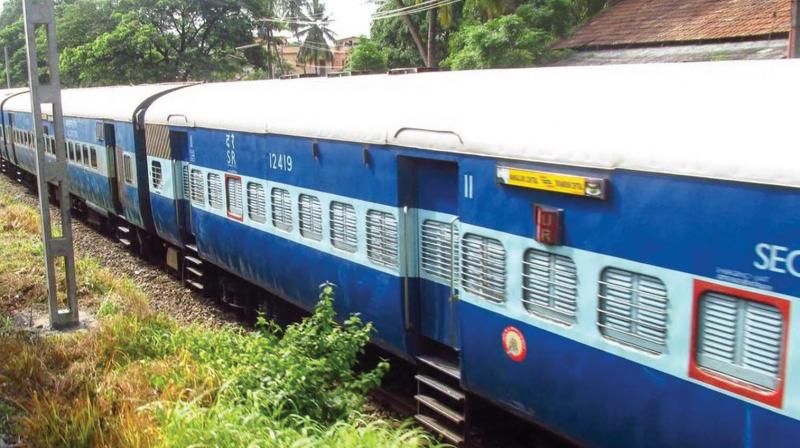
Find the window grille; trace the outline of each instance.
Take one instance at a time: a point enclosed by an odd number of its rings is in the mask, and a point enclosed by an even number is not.
[[[229,214],[235,217],[241,218],[244,213],[243,209],[242,186],[242,182],[240,178],[236,177],[227,177],[226,180],[227,208]]]
[[[203,176],[202,172],[198,169],[191,169],[191,200],[193,204],[197,206],[201,206],[205,205],[204,182]]]
[[[221,176],[216,173],[208,173],[207,178],[208,200],[209,205],[212,209],[221,210],[223,205],[222,198],[222,185]]]
[[[287,190],[275,187],[271,191],[271,200],[272,222],[275,227],[283,230],[289,232],[293,231],[292,216],[292,207],[290,194]]]
[[[453,224],[429,219],[423,221],[421,231],[421,266],[424,272],[447,283],[451,282],[451,271],[458,279],[458,266],[453,267],[453,261],[459,259],[458,228]],[[455,245],[453,240],[455,237]]]
[[[123,170],[124,182],[128,184],[133,184],[133,173],[132,160],[130,155],[123,155]]]
[[[191,180],[189,172],[189,165],[183,165],[182,172],[183,196],[184,199],[188,200],[192,197],[191,192]]]
[[[484,299],[496,303],[503,303],[505,299],[506,271],[505,266],[505,251],[502,243],[498,240],[474,234],[466,234],[462,240],[462,280],[461,285],[464,290]]]
[[[95,169],[99,168],[98,167],[98,163],[97,154],[96,148],[91,148],[91,167]]]
[[[568,257],[534,249],[530,249],[525,252],[523,263],[522,302],[527,311],[536,315],[569,324],[575,323],[577,308],[577,271],[574,262]]]
[[[398,228],[396,218],[390,213],[374,210],[368,210],[366,217],[367,254],[369,259],[376,264],[390,268],[398,268]]]
[[[303,237],[319,241],[322,239],[322,212],[320,200],[316,197],[302,193],[299,197],[299,224],[300,232]]]
[[[157,190],[161,190],[162,181],[163,179],[162,166],[160,161],[155,161],[155,160],[151,162],[151,177],[152,187]]]
[[[262,224],[266,222],[266,199],[264,186],[258,183],[252,182],[248,182],[247,187],[247,203],[249,219]]]
[[[331,241],[334,247],[350,252],[357,252],[357,226],[355,209],[352,205],[334,201],[330,204],[330,221],[331,229],[330,233]]]
[[[732,296],[714,292],[709,292],[700,297],[699,327],[696,359],[700,366],[769,390],[776,390],[780,381],[780,367],[783,350],[784,321],[782,313],[772,305],[742,299]]]
[[[667,311],[668,299],[666,287],[660,279],[650,276],[614,268],[606,268],[601,275],[598,306],[598,325],[601,332],[610,339],[657,354],[664,352],[666,348],[667,326]]]

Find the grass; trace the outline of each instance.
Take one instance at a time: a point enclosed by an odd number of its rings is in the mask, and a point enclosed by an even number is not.
[[[132,280],[111,273],[90,257],[78,260],[79,304],[95,310],[99,324],[90,330],[68,334],[34,335],[14,327],[11,315],[27,306],[43,307],[44,299],[41,244],[35,210],[15,203],[0,186],[0,285],[0,423],[0,433],[21,438],[28,446],[114,447],[250,446],[255,447],[415,447],[435,445],[424,433],[407,423],[380,418],[365,411],[364,394],[379,383],[389,365],[381,364],[372,372],[354,373],[354,366],[373,328],[354,317],[339,325],[334,319],[333,288],[325,284],[317,311],[305,320],[282,330],[263,320],[250,332],[234,326],[218,329],[183,325],[149,308],[148,299]]]

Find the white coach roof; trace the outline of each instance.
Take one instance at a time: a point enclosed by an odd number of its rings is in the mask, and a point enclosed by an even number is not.
[[[0,89],[0,103],[1,103],[6,99],[12,96],[20,93],[25,92],[29,89],[26,88],[12,88],[8,89]]]
[[[162,84],[127,86],[96,87],[73,89],[63,89],[61,92],[63,115],[70,117],[117,120],[115,121],[131,122],[138,106],[152,96],[159,93],[180,87],[185,84]],[[30,112],[30,93],[11,98],[5,105],[6,110],[21,112]],[[42,108],[42,113],[52,115],[51,107],[47,105]]]
[[[146,121],[261,133],[271,133],[377,144],[392,144],[520,160],[613,169],[625,169],[800,187],[800,160],[797,107],[800,102],[800,61],[796,60],[574,67],[478,71],[204,84],[178,90],[156,101],[147,112]]]

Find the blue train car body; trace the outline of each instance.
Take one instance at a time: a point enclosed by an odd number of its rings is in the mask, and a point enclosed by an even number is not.
[[[327,281],[337,284],[337,308],[342,316],[355,312],[376,325],[375,342],[402,357],[420,363],[430,347],[455,352],[459,388],[585,445],[606,447],[743,446],[793,446],[800,433],[800,322],[793,316],[800,296],[799,177],[791,145],[792,118],[761,114],[789,94],[800,72],[796,61],[581,68],[559,68],[208,84],[187,87],[155,98],[144,116],[144,137],[117,131],[117,146],[136,147],[137,198],[150,204],[153,233],[175,250],[190,251],[186,259],[211,264],[223,274],[243,279],[308,310],[316,304],[317,285]],[[425,109],[419,98],[447,97],[446,106]],[[310,106],[318,104],[338,104],[340,113]],[[124,212],[125,219],[137,223],[137,214]]]

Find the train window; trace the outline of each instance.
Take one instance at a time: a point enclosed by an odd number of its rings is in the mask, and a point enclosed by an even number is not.
[[[331,242],[334,247],[350,252],[356,252],[357,248],[357,220],[355,210],[352,205],[334,201],[330,204],[330,234]]]
[[[291,232],[293,228],[292,219],[292,206],[290,193],[284,189],[275,187],[271,191],[271,201],[272,223],[275,227],[286,231]]]
[[[88,167],[90,163],[90,154],[89,147],[85,144],[82,145],[83,161],[84,165]]]
[[[398,232],[397,219],[390,213],[374,210],[368,210],[366,217],[366,223],[367,253],[368,257],[373,263],[393,269],[398,267]]]
[[[424,272],[445,282],[451,282],[451,277],[458,278],[458,266],[452,263],[459,258],[458,230],[455,224],[428,219],[423,221],[421,231],[421,265]]]
[[[191,196],[191,184],[189,170],[189,166],[184,164],[182,170],[183,192],[183,198],[186,200],[190,200]]]
[[[123,179],[125,183],[132,185],[134,177],[133,172],[133,165],[131,156],[127,154],[123,154]],[[84,157],[86,154],[84,151]],[[83,161],[86,163],[86,160]]]
[[[68,158],[71,160],[75,161],[75,155],[74,146],[72,142],[68,142]]]
[[[208,202],[211,208],[218,210],[221,210],[223,205],[222,198],[222,184],[221,175],[214,173],[209,173],[207,176]]]
[[[302,193],[299,197],[299,227],[301,235],[306,238],[318,241],[322,240],[322,210],[320,200],[316,197]]]
[[[242,185],[241,177],[226,177],[227,212],[229,216],[241,220],[244,213],[243,208]]]
[[[264,186],[258,183],[252,182],[248,182],[247,187],[247,197],[248,217],[254,221],[262,224],[266,222],[266,199]]]
[[[461,284],[464,290],[489,301],[496,303],[503,303],[505,299],[506,271],[505,266],[505,249],[499,240],[474,234],[466,234],[462,240],[462,280]]]
[[[535,315],[567,324],[574,323],[576,319],[577,305],[577,274],[576,267],[572,259],[568,257],[534,249],[530,249],[525,252],[523,263],[522,302],[527,311]]]
[[[194,205],[201,206],[205,206],[205,200],[204,187],[203,183],[204,181],[202,172],[198,169],[191,169],[191,200]]]
[[[699,366],[748,383],[773,391],[779,387],[784,334],[785,328],[783,315],[779,309],[772,305],[715,292],[707,292],[700,297],[697,342],[696,362]]]
[[[151,184],[154,190],[160,190],[162,183],[163,179],[162,166],[160,161],[153,160],[151,163]]]
[[[104,141],[104,123],[102,122],[96,122],[96,139],[99,141]]]
[[[661,279],[616,268],[606,268],[601,274],[598,309],[598,326],[602,334],[608,338],[643,350],[658,354],[663,353],[666,348],[668,299],[666,287]]]
[[[92,147],[91,150],[91,167],[97,170],[98,166],[97,152],[96,148]]]

